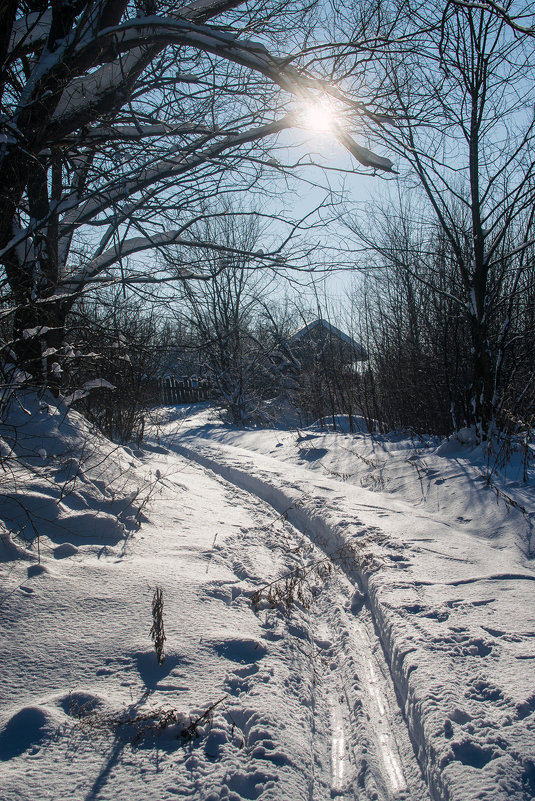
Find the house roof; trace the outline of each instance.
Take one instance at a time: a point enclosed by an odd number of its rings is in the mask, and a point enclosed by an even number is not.
[[[295,343],[309,336],[313,337],[314,333],[323,334],[326,332],[330,335],[337,338],[349,346],[353,350],[355,361],[364,360],[368,358],[367,354],[361,344],[326,320],[319,318],[306,324],[294,332],[288,339],[289,344]]]

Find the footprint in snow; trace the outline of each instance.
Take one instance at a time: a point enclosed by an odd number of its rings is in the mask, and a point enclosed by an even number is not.
[[[79,552],[78,548],[70,543],[66,542],[58,546],[53,549],[53,554],[55,559],[61,559],[70,557],[75,555]]]
[[[432,644],[434,650],[450,652],[452,656],[460,657],[464,657],[470,656],[482,658],[487,656],[493,652],[495,648],[494,643],[486,641],[478,637],[470,637],[468,633],[458,631],[451,629],[449,635],[442,637],[435,637]]]
[[[481,702],[492,702],[498,706],[502,706],[508,703],[502,690],[483,677],[476,677],[469,682],[469,686],[465,694],[466,697]]]
[[[443,622],[449,619],[449,612],[442,609],[431,609],[418,604],[404,606],[403,608],[406,612],[423,617],[436,620],[439,622]]]
[[[491,748],[482,748],[479,744],[469,741],[465,741],[460,743],[453,743],[452,748],[454,759],[459,761],[463,764],[477,769],[481,769],[491,761],[495,756]]]
[[[27,574],[29,578],[43,574],[49,572],[47,568],[42,564],[37,563],[32,565],[27,568]]]
[[[243,664],[251,664],[263,658],[267,652],[267,647],[261,640],[253,638],[230,638],[222,640],[216,640],[212,641],[211,646],[214,651],[221,656],[231,661]]]
[[[252,686],[250,679],[258,673],[260,669],[256,663],[251,663],[240,668],[236,668],[233,673],[227,675],[225,686],[229,693],[237,695],[242,692],[249,692]]]
[[[0,726],[0,761],[6,761],[19,756],[27,751],[32,754],[37,753],[43,741],[52,737],[59,727],[60,721],[55,718],[51,711],[36,705],[22,707]]]

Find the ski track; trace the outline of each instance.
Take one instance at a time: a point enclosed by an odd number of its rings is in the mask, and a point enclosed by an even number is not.
[[[459,484],[460,499],[445,520],[434,520],[434,512],[413,513],[412,501],[373,497],[332,478],[271,456],[277,445],[264,454],[249,450],[241,434],[231,444],[203,437],[211,432],[198,427],[163,448],[156,439],[142,451],[117,450],[117,462],[106,463],[110,444],[94,441],[89,471],[75,460],[76,480],[65,495],[31,470],[17,488],[40,514],[42,564],[10,538],[3,538],[2,641],[3,681],[0,702],[0,801],[65,801],[170,801],[177,797],[199,801],[432,801],[529,801],[535,797],[533,659],[533,565],[517,553],[519,514],[512,523],[490,512]],[[150,639],[151,595],[158,584],[165,595],[166,664],[159,666]],[[128,499],[141,497],[147,511],[142,529],[117,525],[116,509],[136,511]],[[171,712],[180,722],[156,730],[142,721]],[[286,577],[298,578],[306,589],[291,598]],[[119,489],[121,503],[109,491],[118,474],[129,478]],[[57,426],[47,412],[44,424],[54,448]],[[471,523],[473,513],[482,517],[470,533],[457,528]],[[67,473],[51,464],[60,485]],[[183,739],[189,720],[194,737]],[[133,738],[137,719],[142,740]]]
[[[330,698],[331,708],[331,727],[332,733],[331,756],[332,788],[333,794],[338,795],[343,795],[343,789],[346,775],[348,768],[348,757],[346,751],[346,739],[344,727],[343,713],[339,703],[332,697]]]
[[[377,635],[372,613],[367,603],[363,602],[357,612],[350,610],[353,593],[360,594],[357,582],[338,567],[331,577],[328,592],[324,592],[308,613],[309,643],[321,653],[322,670],[314,669],[313,730],[315,755],[313,763],[322,767],[320,771],[312,770],[309,801],[323,801],[328,797],[351,801],[430,801],[431,797],[414,753],[405,719],[397,700],[394,684]],[[172,449],[200,465],[224,485],[230,486],[237,502],[270,519],[283,519],[294,540],[313,548],[311,560],[325,557],[325,551],[314,544],[300,514],[291,514],[281,509],[277,491],[260,477],[250,474],[245,482],[239,471],[216,461],[212,450],[209,458],[191,448],[173,443]],[[245,550],[257,548],[256,536]],[[250,570],[236,574],[243,579]],[[328,746],[320,735],[326,731]],[[272,505],[273,496],[279,503]]]

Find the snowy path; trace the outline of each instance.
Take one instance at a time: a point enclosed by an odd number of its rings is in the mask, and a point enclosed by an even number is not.
[[[341,554],[353,554],[357,575],[409,727],[412,742],[434,799],[516,799],[530,801],[535,795],[534,663],[532,646],[535,621],[535,571],[511,535],[525,527],[525,518],[505,515],[468,484],[468,511],[480,510],[479,528],[465,529],[467,516],[454,518],[457,505],[452,497],[450,515],[418,509],[385,494],[375,495],[286,462],[282,471],[280,460],[234,445],[197,435],[194,427],[189,435],[186,430],[176,448],[273,505],[318,546],[333,557],[351,581],[355,578]],[[395,761],[387,758],[383,765],[392,787],[402,781]],[[271,453],[282,455],[279,438],[271,437]],[[388,734],[378,734],[379,750],[389,744]],[[500,530],[512,532],[501,540]]]
[[[240,447],[170,428],[165,448],[149,443],[137,468],[151,474],[159,493],[153,497],[148,522],[124,538],[107,539],[100,511],[89,528],[90,512],[84,508],[85,528],[42,540],[42,567],[3,551],[0,626],[3,677],[0,698],[0,801],[90,801],[194,799],[198,801],[328,801],[530,801],[535,795],[535,656],[533,651],[535,570],[510,540],[476,535],[447,518],[396,500]],[[163,588],[166,662],[158,667],[149,636],[152,594],[157,584]],[[149,714],[178,721],[154,733],[143,721],[135,728],[127,721]],[[67,500],[82,507],[90,486],[80,483]],[[194,740],[185,741],[180,732],[193,721]]]
[[[151,522],[119,547],[80,544],[69,557],[45,548],[43,572],[28,570],[25,562],[12,565],[2,605],[3,682],[0,778],[1,799],[116,799],[120,787],[121,797],[165,799],[188,797],[206,800],[251,798],[320,801],[332,797],[385,800],[407,797],[384,766],[398,756],[387,702],[369,688],[386,684],[368,680],[360,653],[364,642],[350,611],[352,588],[345,577],[334,574],[316,580],[317,599],[308,610],[297,604],[289,619],[267,605],[253,612],[249,595],[257,587],[324,555],[261,499],[179,456],[160,454],[150,464],[163,475],[161,494],[151,513]],[[211,728],[189,746],[179,745],[171,735],[131,750],[128,735],[101,725],[99,713],[132,716],[156,707],[178,708],[194,718],[222,697]],[[164,588],[167,660],[159,669],[148,636],[151,594],[156,583]],[[368,666],[377,658],[370,645],[366,642]],[[85,712],[93,709],[98,713],[83,720]],[[372,730],[378,724],[379,741]]]
[[[73,798],[88,801],[121,797],[150,799],[195,798],[203,801],[253,799],[324,801],[329,798],[387,801],[427,798],[370,618],[354,586],[341,569],[309,578],[307,602],[295,604],[288,617],[262,600],[254,612],[249,598],[254,590],[326,555],[264,500],[198,464],[172,454],[155,453],[150,466],[162,475],[160,498],[152,505],[151,522],[119,546],[79,545],[68,557],[46,549],[41,573],[16,562],[9,572],[2,605],[3,670],[0,781],[2,801]],[[170,731],[131,749],[128,731],[104,726],[105,715],[132,717],[152,708],[183,709],[187,720],[198,717],[220,698],[210,727],[199,727],[200,738],[185,746]],[[158,583],[164,590],[167,661],[159,668],[148,637],[152,590]]]
[[[336,558],[330,564],[335,568],[311,588],[317,595],[308,609],[299,604],[285,623],[287,632],[310,662],[300,666],[308,674],[312,673],[312,701],[314,717],[310,726],[314,734],[314,762],[317,767],[310,790],[310,799],[338,798],[385,801],[412,799],[422,801],[429,797],[423,783],[401,712],[398,706],[391,677],[373,628],[373,621],[356,584],[349,581]],[[236,501],[243,510],[253,505],[269,522],[263,524],[263,542],[259,542],[257,530],[252,537],[242,533],[239,542],[238,571],[246,561],[249,566],[262,564],[267,546],[272,552],[283,549],[293,557],[285,562],[290,571],[323,560],[326,554],[311,544],[310,538],[299,531],[256,495],[235,486]],[[269,629],[280,616],[279,612],[273,613],[265,603],[258,616]],[[245,577],[254,581],[255,569]]]

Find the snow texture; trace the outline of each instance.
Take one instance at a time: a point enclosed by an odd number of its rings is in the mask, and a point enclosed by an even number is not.
[[[465,439],[416,441],[402,434],[385,437],[344,433],[345,418],[338,418],[338,430],[238,430],[222,424],[208,407],[166,409],[141,451],[114,446],[91,429],[78,414],[31,395],[12,400],[1,429],[4,530],[0,538],[3,684],[0,711],[0,767],[2,799],[168,799],[293,801],[337,798],[364,801],[502,801],[525,801],[535,796],[535,571],[532,564],[533,470],[523,482],[525,452],[513,452],[504,470],[500,457]],[[157,586],[164,592],[165,661],[159,666],[150,638],[152,597]]]

